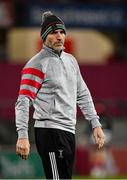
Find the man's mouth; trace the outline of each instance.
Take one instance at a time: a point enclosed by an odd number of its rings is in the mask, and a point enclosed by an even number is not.
[[[62,46],[63,46],[63,43],[61,42],[57,42],[59,43],[55,43],[55,45]]]

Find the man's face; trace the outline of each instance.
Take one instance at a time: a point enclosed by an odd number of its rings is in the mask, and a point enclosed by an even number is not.
[[[65,35],[64,31],[60,29],[54,31],[53,32],[48,34],[44,43],[47,47],[52,48],[54,50],[59,52],[59,51],[63,50],[64,47]]]

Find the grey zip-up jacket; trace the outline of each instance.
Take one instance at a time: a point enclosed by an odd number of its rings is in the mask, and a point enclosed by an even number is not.
[[[18,133],[18,138],[28,138],[28,131],[29,111],[29,107],[33,104],[35,110],[34,111],[33,117],[35,120],[35,127],[54,128],[63,130],[71,132],[75,134],[76,117],[77,107],[77,103],[85,117],[91,124],[93,128],[101,125],[99,121],[99,118],[95,110],[92,98],[88,89],[80,73],[79,67],[74,57],[66,52],[62,51],[60,56],[51,49],[45,46],[44,45],[43,49],[30,60],[28,62],[22,70],[22,74],[20,87],[19,94],[15,107],[16,119],[16,125]]]

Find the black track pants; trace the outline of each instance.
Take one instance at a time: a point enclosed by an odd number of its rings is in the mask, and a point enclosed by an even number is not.
[[[47,128],[35,128],[35,138],[37,149],[38,152],[41,158],[45,174],[47,180],[48,179],[57,179],[55,180],[62,179],[71,179],[72,177],[72,172],[74,159],[75,151],[75,135],[69,132],[57,129]]]

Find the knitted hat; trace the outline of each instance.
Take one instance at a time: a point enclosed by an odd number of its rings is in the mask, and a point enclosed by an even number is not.
[[[44,42],[48,34],[58,29],[60,29],[64,30],[64,31],[66,35],[66,31],[64,23],[60,18],[53,14],[49,11],[48,12],[44,12],[42,15],[42,19],[41,30],[41,36]]]

